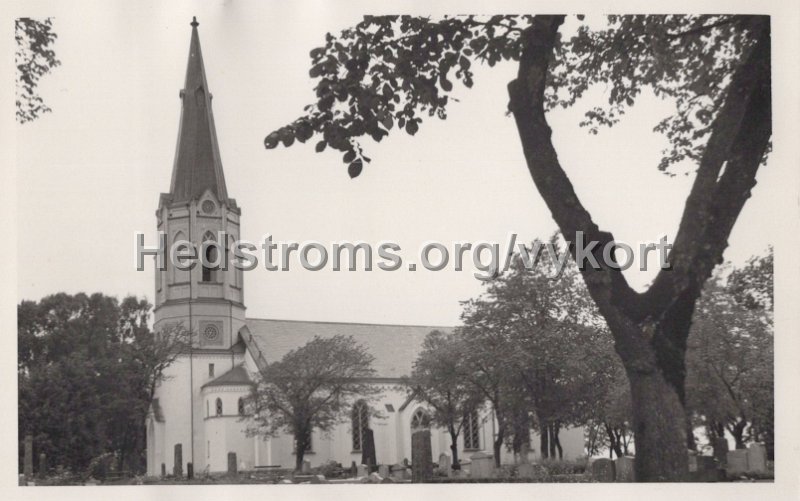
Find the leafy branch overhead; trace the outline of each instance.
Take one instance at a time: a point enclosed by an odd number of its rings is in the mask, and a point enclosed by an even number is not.
[[[316,152],[331,148],[339,151],[351,177],[357,177],[369,160],[360,144],[365,135],[379,143],[390,131],[399,129],[415,136],[425,116],[445,119],[455,83],[473,87],[473,63],[483,63],[491,67],[502,61],[519,60],[524,32],[532,25],[533,16],[525,15],[493,16],[446,16],[441,18],[398,16],[365,16],[363,21],[335,36],[327,33],[324,47],[312,49],[310,75],[315,81],[316,102],[305,107],[303,116],[269,134],[264,141],[266,149],[316,139]],[[700,161],[713,121],[726,96],[731,74],[755,40],[746,24],[737,16],[611,16],[595,22],[577,15],[558,33],[545,96],[547,109],[574,106],[592,86],[599,84],[606,87],[607,103],[589,108],[580,124],[595,135],[601,126],[614,126],[645,89],[675,102],[675,112],[655,123],[654,130],[665,135],[670,142],[658,167],[663,171],[683,160]]]
[[[42,114],[52,111],[37,93],[37,88],[40,78],[48,73],[60,63],[51,47],[58,36],[52,31],[52,18],[47,18],[43,21],[39,21],[29,18],[17,18],[15,22],[15,34],[16,50],[15,54],[16,76],[16,118],[19,123],[23,123],[33,120]]]

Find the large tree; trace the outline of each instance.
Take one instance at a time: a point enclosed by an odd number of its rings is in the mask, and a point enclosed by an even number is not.
[[[250,435],[274,436],[283,430],[293,435],[295,447],[295,470],[301,470],[305,454],[311,444],[312,431],[329,432],[335,424],[350,416],[349,410],[357,399],[370,398],[381,390],[368,380],[376,374],[372,366],[374,357],[350,336],[337,335],[329,338],[316,337],[303,346],[289,352],[280,360],[270,364],[259,372],[256,386],[246,402],[248,426],[247,430]]]
[[[559,437],[560,429],[565,426],[582,425],[595,416],[591,409],[598,403],[597,394],[610,382],[611,374],[618,366],[612,358],[613,350],[602,319],[598,315],[574,264],[567,260],[567,252],[554,235],[548,243],[550,251],[544,251],[544,242],[536,240],[523,256],[517,253],[513,258],[511,269],[486,283],[486,292],[480,297],[465,303],[463,337],[473,361],[494,368],[506,397],[510,447],[524,458],[532,427],[538,429],[540,438],[539,448],[542,458],[561,457],[562,453]]]
[[[473,82],[472,63],[478,61],[493,65],[502,60],[516,60],[519,75],[509,84],[509,110],[514,117],[529,173],[566,240],[582,232],[586,242],[596,242],[595,259],[606,244],[614,244],[614,234],[600,228],[577,195],[555,152],[545,112],[557,106],[573,106],[590,86],[600,83],[609,87],[609,104],[590,108],[585,123],[594,131],[598,125],[613,125],[645,88],[676,103],[675,113],[657,124],[656,129],[667,135],[671,145],[659,167],[667,172],[674,163],[687,159],[698,166],[669,258],[670,267],[661,271],[648,289],[640,293],[630,286],[618,266],[597,258],[598,266],[579,265],[590,294],[609,327],[630,383],[637,449],[636,470],[638,480],[682,480],[688,472],[685,400],[685,352],[694,306],[714,267],[721,262],[730,232],[755,183],[756,174],[768,149],[771,133],[770,21],[767,16],[611,16],[592,25],[580,16],[566,37],[560,31],[566,16],[542,16],[370,17],[337,35],[326,34],[325,45],[311,51],[311,77],[316,79],[316,102],[306,107],[304,116],[266,136],[265,147],[286,146],[318,136],[317,152],[329,147],[341,151],[350,175],[356,177],[369,160],[358,140],[368,135],[378,142],[395,127],[414,135],[425,115],[445,118],[454,79],[471,88]],[[609,181],[603,190],[619,183]],[[578,248],[570,246],[574,258]]]
[[[177,325],[156,336],[148,327],[150,306],[146,301],[127,296],[123,301],[97,293],[90,296],[83,294],[70,295],[62,293],[46,297],[39,301],[22,301],[18,307],[19,434],[21,452],[24,435],[33,435],[35,451],[46,453],[50,464],[60,465],[76,473],[82,473],[92,459],[109,452],[116,457],[118,470],[141,471],[145,440],[145,420],[155,387],[164,377],[164,371],[189,341],[189,333]]]
[[[460,469],[457,440],[462,430],[467,416],[478,409],[482,403],[481,395],[473,388],[463,376],[465,360],[463,356],[464,343],[456,334],[434,330],[426,336],[419,354],[414,363],[411,375],[404,379],[404,384],[411,396],[431,407],[433,411],[431,418],[433,423],[446,429],[451,438],[452,465],[454,469]]]

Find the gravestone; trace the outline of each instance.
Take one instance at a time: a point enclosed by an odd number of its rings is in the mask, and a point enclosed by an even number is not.
[[[493,455],[482,452],[478,452],[469,457],[471,461],[470,472],[470,476],[473,478],[490,478],[494,476],[495,464]]]
[[[600,482],[614,482],[616,477],[615,464],[613,460],[605,458],[598,458],[592,464],[592,476],[595,481]]]
[[[534,463],[526,462],[519,464],[517,472],[519,478],[528,479],[533,479],[535,472],[534,467]]]
[[[39,458],[39,468],[38,472],[39,476],[43,478],[47,475],[47,461],[46,454],[44,453],[40,453]]]
[[[714,439],[713,446],[713,452],[714,458],[718,461],[720,466],[724,468],[727,463],[727,455],[729,448],[728,441],[724,437]]]
[[[182,444],[175,444],[174,449],[174,460],[173,475],[177,477],[182,477],[183,473],[182,466]]]
[[[390,475],[390,470],[388,465],[380,465],[378,468],[378,474],[382,477],[387,479]]]
[[[519,460],[521,464],[525,464],[530,462],[530,443],[524,440],[520,446],[519,456]]]
[[[357,466],[357,477],[366,477],[369,473],[367,465],[362,464]]]
[[[629,456],[623,456],[625,457],[615,459],[615,482],[635,482],[634,458]]]
[[[354,460],[351,463],[350,472],[353,477],[357,477],[358,475],[358,468]]]
[[[367,465],[370,473],[377,464],[373,430],[369,428],[365,428],[363,433],[362,440],[362,464]]]
[[[392,479],[393,478],[396,480],[406,480],[408,477],[407,470],[407,466],[403,464],[394,464],[390,469]]]
[[[728,475],[737,476],[747,472],[748,468],[747,459],[747,450],[743,449],[738,449],[736,450],[728,451],[727,456],[727,462],[726,471]]]
[[[311,466],[310,461],[306,460],[305,459],[302,463],[301,468],[301,473],[305,475],[307,475],[311,473]]]
[[[696,482],[715,482],[723,480],[720,472],[725,471],[720,469],[717,460],[712,456],[705,456],[699,455],[695,457],[696,465],[696,471],[689,473],[689,480]]]
[[[688,469],[690,473],[695,472],[698,470],[697,459],[697,452],[689,449],[688,454]]]
[[[227,456],[227,473],[230,475],[236,475],[238,471],[237,470],[237,456],[235,452],[229,452]]]
[[[763,473],[767,472],[766,455],[766,448],[764,444],[758,443],[752,443],[748,446],[747,453],[747,471],[753,473]]]
[[[431,435],[429,430],[420,430],[412,433],[412,481],[416,483],[430,481],[433,475],[431,441]]]
[[[166,477],[166,467],[165,463],[161,463],[161,478]]]
[[[384,477],[383,477],[376,472],[372,472],[371,474],[370,472],[368,479],[369,479],[369,483],[383,483]]]
[[[33,435],[26,435],[24,439],[24,455],[23,472],[26,478],[29,479],[33,477]]]
[[[440,473],[443,473],[449,475],[451,470],[451,459],[449,455],[445,453],[441,453],[438,460],[438,465]]]
[[[193,463],[191,462],[187,462],[187,479],[193,479],[194,477]]]

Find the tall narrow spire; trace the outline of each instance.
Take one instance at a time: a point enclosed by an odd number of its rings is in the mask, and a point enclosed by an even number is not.
[[[211,106],[211,94],[208,89],[197,27],[199,23],[193,17],[190,48],[184,88],[180,93],[182,107],[177,147],[170,189],[171,202],[187,201],[200,197],[206,190],[210,190],[219,200],[227,202],[228,198],[214,122]]]

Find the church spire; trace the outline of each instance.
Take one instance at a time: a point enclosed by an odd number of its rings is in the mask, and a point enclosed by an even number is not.
[[[199,23],[193,17],[190,47],[185,84],[180,93],[182,105],[179,134],[170,190],[170,197],[173,202],[187,201],[199,198],[206,190],[210,190],[221,201],[228,202],[228,198],[211,106],[212,96],[208,89],[197,27]]]

